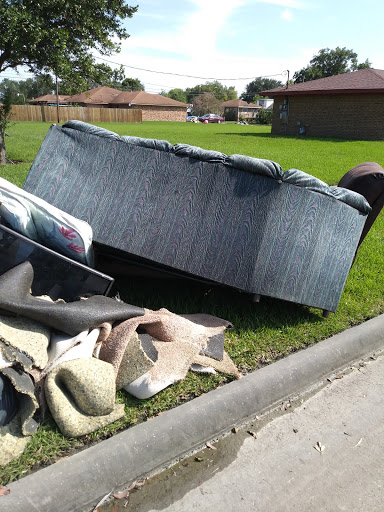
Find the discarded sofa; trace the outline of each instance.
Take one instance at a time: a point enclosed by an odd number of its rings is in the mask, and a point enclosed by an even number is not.
[[[286,172],[275,162],[238,155],[231,156],[183,144],[172,145],[165,141],[124,136],[78,121],[70,121],[61,126],[51,126],[22,188],[90,224],[93,230],[94,246],[102,253],[117,254],[120,258],[160,266],[168,270],[236,288],[253,294],[269,296],[334,312],[337,308],[370,207],[363,195],[343,188],[333,187],[299,170],[291,169]]]

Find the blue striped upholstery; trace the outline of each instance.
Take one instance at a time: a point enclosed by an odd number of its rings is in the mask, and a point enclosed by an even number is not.
[[[275,297],[332,311],[336,310],[369,208],[364,198],[347,190],[341,194],[319,180],[298,170],[283,171],[278,163],[239,155],[231,156],[182,144],[171,146],[168,142],[119,136],[105,130],[77,121],[72,121],[62,126],[51,127],[26,180],[23,188],[92,225],[96,242],[177,270],[253,293]]]

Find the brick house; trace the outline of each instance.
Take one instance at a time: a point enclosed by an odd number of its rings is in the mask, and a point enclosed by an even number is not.
[[[29,100],[28,103],[32,105],[52,105],[56,106],[57,104],[57,99],[56,94],[48,94],[43,96]],[[58,95],[59,105],[64,105],[68,104],[68,100],[69,96],[67,95]]]
[[[119,91],[119,94],[110,101],[110,107],[123,108],[140,109],[142,112],[142,121],[186,121],[188,104],[183,103],[161,95],[148,93],[143,91],[135,91],[131,92],[127,91]]]
[[[86,107],[103,108],[110,108],[109,104],[112,99],[122,92],[116,89],[104,86],[102,86],[92,89],[91,89],[82,93],[70,96],[68,100],[70,104],[75,104],[78,106]]]
[[[249,103],[243,100],[229,100],[221,104],[224,109],[224,116],[226,121],[239,121],[240,115],[244,120],[249,121],[256,118],[258,110],[262,108],[260,105]]]
[[[72,96],[68,101],[85,107],[112,108],[138,109],[142,111],[142,121],[186,121],[187,111],[188,105],[178,101],[156,94],[152,94],[142,91],[122,91],[107,87],[99,87],[77,95]]]
[[[318,137],[332,137],[373,140],[384,140],[384,70],[379,70],[368,68],[357,71],[265,91],[259,94],[269,96],[275,99],[274,104],[272,126],[272,134],[296,135],[300,134]]]

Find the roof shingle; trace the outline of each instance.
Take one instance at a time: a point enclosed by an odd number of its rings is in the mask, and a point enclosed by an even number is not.
[[[104,86],[101,86],[76,95],[70,97],[69,101],[72,103],[98,104],[102,105],[109,104],[112,99],[122,92],[119,90]]]
[[[263,91],[259,94],[271,96],[288,95],[313,94],[320,94],[363,93],[373,93],[384,92],[384,70],[380,70],[369,68],[356,71],[296,84],[290,85],[287,87],[279,88]]]
[[[151,94],[144,91],[119,91],[120,94],[114,97],[109,103],[116,104],[129,104],[129,103],[138,105],[167,106],[172,106],[187,107],[188,105],[179,101],[160,95],[156,94]]]
[[[122,91],[105,86],[103,87],[99,87],[74,96],[70,97],[69,101],[72,103],[79,103],[103,105],[121,105],[129,104],[159,106],[187,107],[187,104],[156,94],[151,94],[144,91]]]
[[[55,103],[56,105],[56,95],[54,94],[48,94],[37,98],[33,98],[32,100],[28,100],[30,104],[41,103],[47,103],[45,102],[51,103]],[[59,95],[58,98],[59,99],[59,103],[66,103],[69,101],[67,101],[69,97],[68,95]]]

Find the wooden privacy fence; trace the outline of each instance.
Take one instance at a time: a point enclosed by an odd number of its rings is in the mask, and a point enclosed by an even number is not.
[[[86,122],[115,122],[138,123],[142,123],[142,111],[138,109],[110,108],[76,107],[69,106],[67,107],[59,107],[59,115],[60,123],[72,120],[80,120]],[[57,112],[57,107],[38,105],[12,105],[11,118],[14,121],[25,121],[58,123]]]

